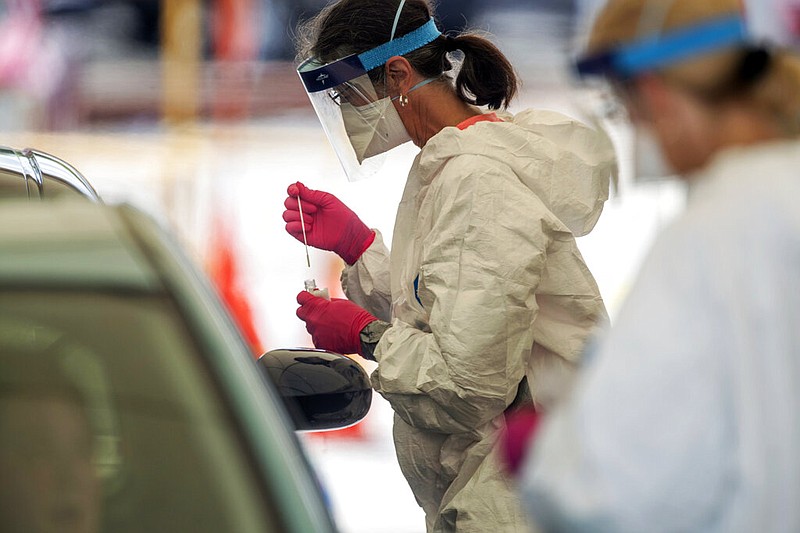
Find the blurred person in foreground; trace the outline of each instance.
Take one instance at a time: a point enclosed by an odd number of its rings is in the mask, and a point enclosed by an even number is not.
[[[93,435],[85,399],[77,387],[46,354],[4,350],[0,355],[0,531],[7,533],[96,533],[100,531],[102,499],[101,485],[93,460]]]
[[[687,211],[659,236],[608,336],[591,355],[572,396],[536,428],[528,416],[531,446],[520,464],[520,489],[535,520],[545,531],[688,531],[739,532],[800,530],[800,211],[800,62],[791,52],[750,40],[740,2],[733,0],[609,0],[598,16],[579,71],[609,78],[639,134],[654,137],[667,165],[689,183]],[[523,432],[515,426],[505,450],[514,451]]]
[[[411,140],[421,149],[411,169],[397,214],[391,255],[380,236],[334,196],[299,183],[289,186],[284,216],[289,234],[318,248],[335,251],[346,263],[341,282],[349,299],[326,300],[302,291],[298,316],[304,320],[316,346],[342,353],[359,353],[378,362],[371,381],[395,411],[394,440],[400,467],[425,513],[428,532],[514,532],[527,530],[524,514],[510,480],[500,468],[496,443],[506,411],[514,402],[546,409],[567,393],[585,339],[606,314],[599,290],[577,247],[574,237],[590,233],[602,211],[616,163],[608,137],[561,114],[527,109],[515,116],[501,112],[516,94],[517,78],[507,59],[487,38],[470,32],[441,35],[428,0],[341,0],[332,3],[306,26],[306,60],[299,70],[330,139],[349,171],[356,174],[388,150]],[[463,54],[460,71],[451,63],[457,54]]]

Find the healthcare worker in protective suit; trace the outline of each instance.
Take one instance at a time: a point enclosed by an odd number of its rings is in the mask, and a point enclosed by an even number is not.
[[[496,444],[504,413],[516,399],[546,409],[566,393],[587,335],[607,316],[599,291],[576,246],[575,237],[588,234],[600,216],[616,166],[609,138],[559,113],[528,110],[515,116],[492,112],[507,107],[518,85],[512,68],[500,51],[485,38],[471,34],[441,36],[427,0],[340,0],[330,5],[304,29],[306,62],[298,69],[331,141],[350,174],[364,173],[383,152],[411,139],[421,150],[411,169],[397,215],[390,255],[379,232],[369,228],[334,196],[297,183],[289,186],[284,216],[288,232],[297,238],[316,247],[336,252],[346,263],[341,282],[349,300],[326,300],[302,291],[299,312],[317,347],[374,358],[379,366],[371,376],[374,387],[395,410],[394,437],[399,464],[423,510],[429,532],[527,531],[525,516],[512,483],[499,466]],[[451,52],[464,53],[460,72],[452,77]]]
[[[653,136],[666,164],[689,183],[688,209],[659,236],[607,338],[588,357],[570,400],[543,418],[533,436],[527,459],[521,463],[521,490],[536,522],[546,531],[680,532],[800,531],[800,210],[797,205],[800,193],[800,61],[786,49],[752,40],[739,0],[610,0],[597,17],[586,54],[577,66],[586,75],[601,74],[611,81],[640,135]]]

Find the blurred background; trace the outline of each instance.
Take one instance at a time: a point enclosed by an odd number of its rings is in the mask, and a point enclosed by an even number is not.
[[[281,216],[287,185],[296,181],[334,193],[390,241],[394,215],[416,148],[409,144],[393,152],[380,175],[362,182],[348,183],[326,139],[294,70],[293,31],[298,21],[313,15],[326,3],[322,0],[0,0],[0,144],[18,148],[32,147],[57,155],[80,169],[107,202],[132,202],[173,229],[199,263],[205,266],[248,337],[255,355],[274,348],[312,345],[295,313],[295,297],[309,277],[338,297],[341,262],[332,254],[312,251],[310,270],[306,265],[304,247],[284,232]],[[445,30],[475,28],[487,32],[513,62],[525,85],[511,112],[533,107],[560,111],[583,119],[590,116],[597,93],[575,83],[569,64],[598,0],[438,0],[438,14]],[[324,484],[342,532],[416,533],[424,531],[424,519],[396,465],[391,440],[391,408],[377,395],[370,415],[356,427],[332,433],[300,436]],[[578,241],[613,317],[655,233],[682,208],[685,192],[676,181],[632,181],[631,132],[624,123],[607,124],[620,154],[621,177],[594,232]]]

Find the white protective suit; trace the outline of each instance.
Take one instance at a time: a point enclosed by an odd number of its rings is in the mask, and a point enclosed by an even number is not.
[[[374,388],[390,402],[395,412],[394,437],[399,464],[427,518],[428,532],[526,532],[524,512],[509,480],[502,474],[494,447],[504,411],[513,400],[526,373],[536,404],[547,406],[566,389],[585,340],[597,323],[607,318],[599,291],[577,248],[574,236],[588,233],[599,218],[616,165],[608,138],[558,113],[528,111],[502,122],[480,122],[464,130],[446,128],[427,142],[412,167],[397,215],[391,257],[379,236],[362,258],[343,273],[342,284],[349,298],[392,325],[379,342],[375,355],[379,365],[372,377]]]
[[[523,488],[526,503],[545,531],[682,532],[800,532],[800,254],[800,142],[784,142],[726,151],[693,180],[688,210],[658,238],[610,334],[590,361],[572,396],[542,428],[525,469]]]

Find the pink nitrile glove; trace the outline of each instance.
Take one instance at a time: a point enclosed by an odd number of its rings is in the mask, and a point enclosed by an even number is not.
[[[360,333],[365,326],[378,319],[367,311],[349,300],[336,298],[329,300],[314,295],[306,291],[301,291],[297,297],[297,301],[300,306],[295,314],[306,323],[306,328],[311,336],[315,347],[343,354],[361,354],[361,344]]]
[[[499,443],[502,462],[507,472],[514,476],[518,474],[527,456],[541,421],[541,415],[532,407],[516,410],[506,415],[506,426],[501,434]]]
[[[353,265],[373,242],[375,238],[375,232],[367,227],[358,216],[335,196],[329,193],[310,189],[298,182],[289,186],[287,190],[288,196],[284,203],[286,209],[283,214],[287,232],[303,243],[303,231],[298,203],[298,196],[302,202],[303,220],[307,243],[316,248],[336,252],[348,265]]]

